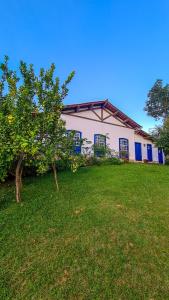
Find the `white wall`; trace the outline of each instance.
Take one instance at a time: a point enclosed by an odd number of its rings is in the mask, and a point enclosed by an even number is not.
[[[116,126],[114,119],[117,120],[112,117],[114,122],[109,118],[104,122],[112,122],[114,125],[96,121],[97,117],[90,111],[83,112],[79,112],[73,115],[62,114],[62,118],[66,121],[66,128],[69,130],[76,130],[82,132],[82,138],[86,138],[89,141],[91,141],[91,145],[94,144],[94,134],[101,134],[105,135],[109,137],[107,140],[107,144],[109,144],[110,148],[118,152],[119,152],[119,138],[124,138],[128,139],[129,143],[129,159],[135,161],[135,142],[140,142],[142,145],[142,159],[147,159],[147,144],[152,144],[153,156],[153,161],[158,163],[158,149],[154,147],[153,143],[149,140],[145,139],[139,135],[135,134],[134,129],[128,128],[123,126],[125,125],[116,120]],[[89,120],[82,117],[96,119],[94,120]],[[97,110],[98,115],[100,110]],[[121,123],[121,126],[117,126]]]
[[[71,115],[67,115],[63,114],[62,117],[66,122],[66,128],[70,130],[77,130],[82,132],[82,138],[86,138],[87,140],[92,142],[93,145],[94,143],[94,134],[99,134],[108,135],[109,139],[107,139],[107,144],[109,144],[110,148],[116,151],[119,151],[119,138],[127,138],[129,141],[129,155],[131,160],[134,160],[135,155],[134,150],[134,130],[126,127],[117,126],[95,121],[76,117]]]
[[[142,157],[143,161],[145,159],[147,159],[147,144],[151,144],[152,146],[152,150],[153,162],[158,162],[158,148],[155,147],[151,140],[148,140],[139,135],[135,134],[134,137],[135,142],[138,142],[142,144]]]

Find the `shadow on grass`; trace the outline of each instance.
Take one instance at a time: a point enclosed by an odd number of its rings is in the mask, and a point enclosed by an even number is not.
[[[10,178],[5,181],[5,182],[0,184],[0,211],[6,209],[12,205],[12,204],[16,202],[15,189],[15,182],[14,178]],[[29,177],[23,177],[22,182],[23,180],[23,188],[21,192],[21,199],[22,197],[22,196],[25,192],[25,187],[30,186],[34,186],[34,183],[36,179],[37,181],[37,177],[33,177],[27,176]]]
[[[1,192],[0,195],[0,210],[3,210],[7,208],[14,202],[15,198],[15,190],[14,183],[11,181],[5,183],[0,185]]]

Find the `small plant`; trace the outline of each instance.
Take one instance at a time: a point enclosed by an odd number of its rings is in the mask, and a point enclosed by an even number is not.
[[[106,153],[106,147],[104,146],[93,145],[94,156],[99,157],[105,157]]]
[[[74,155],[69,158],[70,165],[69,163],[71,171],[74,173],[81,167],[86,165],[86,160],[84,156],[82,155]]]
[[[107,145],[102,146],[96,145],[94,144],[92,147],[93,153],[94,151],[94,156],[99,157],[111,157],[111,150],[109,146]]]
[[[86,160],[86,165],[88,166],[99,165],[97,166],[101,165],[101,159],[95,156],[89,156]]]
[[[118,158],[119,160],[120,156],[119,152],[113,149],[111,149],[111,155],[109,156],[116,158]]]
[[[144,163],[148,163],[148,160],[146,159],[143,160]]]
[[[123,159],[129,159],[129,155],[128,151],[122,150],[124,151],[120,151],[119,154],[120,158]]]
[[[114,165],[120,165],[124,162],[122,160],[116,157],[111,157],[113,158],[108,158],[107,160],[107,164]]]

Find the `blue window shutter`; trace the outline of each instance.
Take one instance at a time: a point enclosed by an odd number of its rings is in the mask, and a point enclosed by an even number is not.
[[[163,164],[164,163],[163,158],[163,152],[162,148],[158,148],[158,160],[160,164]]]
[[[151,144],[147,144],[147,157],[148,161],[152,162],[153,158],[152,153],[152,145]]]
[[[96,144],[96,138],[97,134],[94,134],[94,144]]]

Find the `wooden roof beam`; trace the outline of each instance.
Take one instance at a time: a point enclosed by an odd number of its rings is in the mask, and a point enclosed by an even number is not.
[[[124,124],[128,122],[129,121],[128,117],[127,119],[121,121],[124,123]]]
[[[94,109],[92,109],[92,112],[96,115],[94,116],[98,116],[97,117],[101,122],[102,120],[103,119],[99,116],[100,115],[96,113]]]
[[[75,112],[77,112],[81,109],[80,108],[78,104],[75,108]]]

